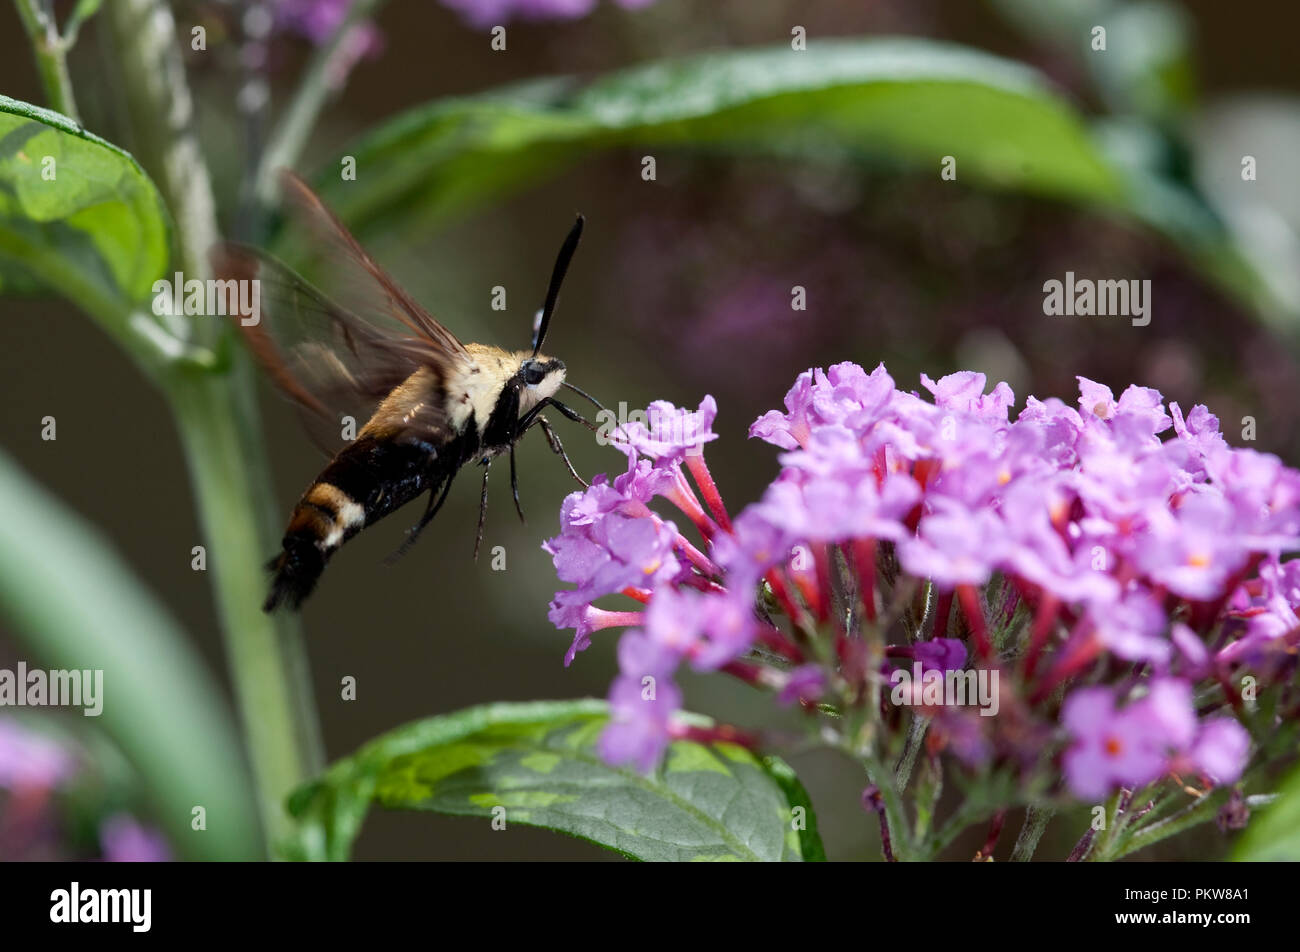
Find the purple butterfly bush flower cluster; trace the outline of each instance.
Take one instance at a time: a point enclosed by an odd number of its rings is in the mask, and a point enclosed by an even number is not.
[[[704,460],[717,409],[709,396],[693,411],[652,403],[644,423],[626,424],[610,434],[629,460],[626,470],[564,500],[559,534],[545,544],[561,580],[573,586],[556,594],[549,615],[556,627],[576,630],[566,665],[603,629],[624,627],[601,754],[611,762],[653,770],[672,740],[701,734],[678,717],[683,698],[673,676],[683,666],[732,674],[809,713],[859,714],[888,734],[905,734],[911,721],[888,689],[897,670],[999,673],[996,714],[915,696],[913,712],[928,718],[927,755],[951,755],[964,770],[1009,767],[1025,780],[1046,775],[1048,789],[1088,802],[1166,780],[1188,790],[1236,784],[1259,748],[1245,727],[1258,690],[1294,681],[1300,634],[1300,562],[1282,561],[1300,542],[1300,474],[1268,454],[1229,446],[1204,405],[1185,411],[1154,390],[1133,385],[1120,394],[1082,377],[1077,404],[1031,398],[1013,420],[1011,388],[970,371],[920,381],[927,396],[898,389],[887,371],[844,363],[800,374],[780,410],[762,415],[748,432],[780,449],[780,471],[759,500],[731,518]],[[730,727],[715,729],[742,743],[758,737]],[[671,520],[651,506],[658,499],[678,509]]]

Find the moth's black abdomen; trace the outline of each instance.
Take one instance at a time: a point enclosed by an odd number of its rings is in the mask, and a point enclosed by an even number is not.
[[[438,447],[424,441],[382,439],[364,435],[338,454],[328,465],[296,505],[282,541],[282,552],[271,561],[272,584],[263,609],[269,612],[282,605],[295,610],[312,591],[329,558],[346,540],[428,490],[436,490],[462,463],[474,443],[460,438]]]
[[[268,563],[268,567],[273,573],[271,589],[263,606],[264,611],[271,612],[282,604],[292,610],[298,610],[302,602],[313,590],[329,556],[318,547],[316,539],[305,535],[285,536],[282,552]]]

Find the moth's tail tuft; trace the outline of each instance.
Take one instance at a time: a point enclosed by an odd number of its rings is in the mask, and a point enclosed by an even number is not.
[[[273,574],[270,591],[263,606],[264,611],[270,613],[282,604],[290,610],[297,611],[303,601],[311,594],[325,565],[325,557],[313,540],[302,537],[287,536],[284,541],[284,550],[270,561],[267,566]]]

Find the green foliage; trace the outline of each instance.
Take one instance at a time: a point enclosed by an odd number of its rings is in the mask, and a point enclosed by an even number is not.
[[[45,286],[57,289],[103,321],[122,321],[132,307],[148,299],[153,281],[165,272],[169,257],[169,223],[163,204],[153,184],[129,154],[89,133],[60,114],[0,96],[0,259],[7,258]]]
[[[1294,767],[1282,783],[1277,800],[1257,809],[1238,843],[1232,859],[1240,861],[1300,861],[1300,767]]]
[[[290,811],[301,823],[295,850],[301,858],[345,860],[370,805],[492,818],[504,808],[506,822],[545,827],[591,841],[632,858],[651,861],[757,861],[825,859],[810,802],[792,771],[777,759],[760,760],[744,748],[731,744],[673,743],[664,766],[651,777],[607,765],[596,752],[596,740],[609,718],[604,701],[491,704],[406,725],[369,743],[356,754],[333,765],[321,779],[298,790],[290,800]],[[800,807],[807,829],[796,832],[792,818]]]
[[[816,40],[805,53],[786,46],[714,53],[613,72],[578,90],[567,80],[547,80],[483,96],[439,100],[401,115],[345,150],[357,160],[357,181],[341,181],[335,168],[318,179],[324,197],[357,229],[425,224],[469,204],[499,197],[558,172],[593,154],[616,148],[684,148],[781,155],[814,160],[881,159],[938,174],[943,156],[956,157],[959,180],[1108,205],[1121,200],[1121,185],[1090,140],[1080,117],[1029,68],[975,50],[920,39]]]
[[[0,454],[0,614],[32,652],[29,663],[67,669],[104,670],[103,712],[97,719],[85,719],[108,731],[144,779],[157,818],[182,856],[219,860],[259,858],[261,852],[256,815],[234,724],[215,684],[178,625],[122,563],[121,557],[82,521]],[[207,810],[207,831],[191,831],[191,809],[198,804]]]

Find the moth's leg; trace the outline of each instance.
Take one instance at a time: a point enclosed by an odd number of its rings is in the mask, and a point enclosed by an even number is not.
[[[551,406],[556,408],[562,415],[573,421],[581,423],[589,429],[597,432],[599,428],[596,425],[589,421],[575,410],[559,401],[552,398],[548,401]]]
[[[548,406],[553,406],[566,417],[571,420],[581,423],[597,433],[600,429],[571,408],[552,397],[548,397],[541,400],[520,419],[517,430],[520,435],[535,424],[541,413]]]
[[[485,463],[481,491],[480,508],[474,552],[474,560],[477,560],[484,534],[488,497],[488,486],[489,464]]]
[[[522,511],[519,495],[516,469],[515,458],[515,443],[511,442],[509,454],[510,460],[510,473],[512,493],[517,512],[520,518],[522,523],[526,525],[526,520]]]
[[[589,488],[589,484],[578,475],[566,452],[560,439],[544,416],[539,415],[537,421],[544,433],[553,452],[560,456],[570,473],[577,482],[585,488]]]
[[[408,535],[399,548],[390,556],[385,561],[390,564],[403,555],[411,548],[418,539],[423,530],[437,514],[448,496],[455,473],[453,472],[446,476],[441,485],[441,493],[437,484],[430,489],[429,502],[425,512],[417,524],[408,531]]]

